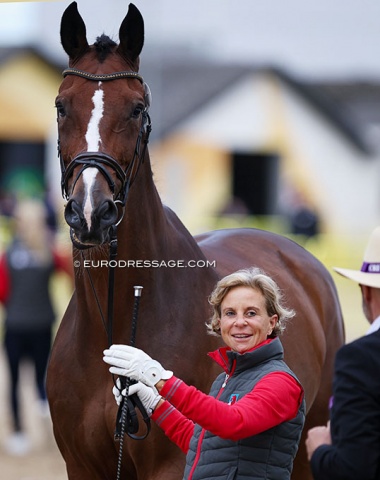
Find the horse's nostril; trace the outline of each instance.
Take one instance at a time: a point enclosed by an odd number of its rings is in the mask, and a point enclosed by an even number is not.
[[[72,228],[78,227],[82,224],[83,216],[80,206],[76,201],[72,199],[67,203],[64,214],[65,219],[69,226],[74,227]]]
[[[100,225],[105,226],[109,226],[116,223],[118,215],[118,211],[116,206],[114,202],[110,200],[106,200],[99,206],[95,214],[99,218]]]

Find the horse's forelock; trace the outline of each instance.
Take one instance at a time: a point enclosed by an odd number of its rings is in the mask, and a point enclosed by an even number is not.
[[[97,53],[98,61],[102,62],[106,59],[108,55],[117,44],[110,38],[107,35],[103,34],[101,36],[97,37],[96,41],[94,44],[95,49]]]

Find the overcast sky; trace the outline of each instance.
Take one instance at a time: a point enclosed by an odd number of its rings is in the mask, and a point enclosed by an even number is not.
[[[209,59],[230,62],[269,63],[285,67],[296,74],[329,78],[337,77],[372,78],[380,79],[380,0],[319,0],[315,2],[302,0],[133,0],[144,16],[146,32],[146,49],[157,48],[166,49],[174,45],[179,46],[185,51],[196,53]],[[24,43],[45,45],[49,52],[64,57],[59,44],[59,27],[61,15],[71,1],[0,3],[0,46]],[[97,35],[104,32],[117,40],[118,29],[128,7],[129,0],[77,0],[79,10],[86,23],[89,43],[93,43]]]

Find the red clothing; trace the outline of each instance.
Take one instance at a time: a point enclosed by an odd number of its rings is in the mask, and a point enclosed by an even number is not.
[[[282,372],[275,372],[267,375],[257,383],[253,390],[233,405],[229,405],[198,390],[194,387],[187,385],[177,377],[173,377],[166,382],[160,393],[167,400],[153,412],[152,419],[164,430],[165,434],[187,454],[194,427],[194,423],[222,438],[237,440],[258,434],[279,424],[294,418],[297,414],[303,398],[303,390],[300,384],[289,374]]]
[[[2,255],[0,259],[0,303],[5,303],[7,298],[8,298],[10,288],[10,284],[8,271],[6,261],[6,255]]]
[[[64,272],[72,278],[73,276],[73,271],[72,258],[71,254],[69,255],[64,255],[60,254],[57,250],[53,250],[53,258],[55,269],[58,272]]]

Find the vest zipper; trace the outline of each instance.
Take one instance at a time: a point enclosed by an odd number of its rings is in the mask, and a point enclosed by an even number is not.
[[[221,388],[221,389],[225,388],[226,385],[230,376],[229,374],[226,374],[226,376]],[[218,395],[217,399],[220,395],[221,390],[218,394]]]

